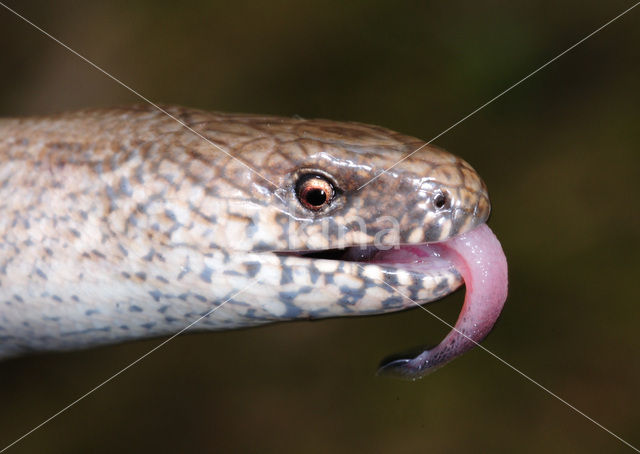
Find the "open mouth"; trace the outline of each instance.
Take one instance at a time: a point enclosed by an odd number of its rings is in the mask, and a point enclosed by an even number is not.
[[[413,358],[396,358],[381,365],[379,373],[392,375],[414,380],[427,374],[449,362],[474,347],[488,335],[500,314],[507,296],[508,280],[506,259],[500,244],[494,234],[486,224],[481,224],[470,231],[456,236],[446,241],[435,243],[402,245],[388,249],[383,249],[372,246],[305,252],[288,252],[283,254],[313,259],[336,260],[359,263],[362,268],[368,264],[374,264],[424,275],[440,270],[454,270],[463,278],[466,288],[465,300],[455,326],[438,345],[430,349],[425,349]],[[401,297],[408,298],[408,296],[397,290]],[[421,301],[410,300],[417,304]]]
[[[455,268],[451,261],[441,257],[442,251],[441,243],[426,243],[422,244],[407,244],[383,247],[371,246],[356,246],[337,249],[329,249],[317,251],[291,253],[297,256],[314,259],[336,260],[366,264],[378,264],[423,274],[429,271],[451,268]]]

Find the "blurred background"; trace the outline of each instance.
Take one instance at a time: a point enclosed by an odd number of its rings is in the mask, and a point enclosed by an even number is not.
[[[634,3],[633,2],[529,1],[268,1],[11,1],[5,3],[153,101],[214,110],[317,117],[374,123],[428,140]],[[449,329],[419,309],[392,315],[283,324],[248,330],[180,336],[11,448],[13,453],[129,452],[463,452],[632,452],[628,447],[478,348],[416,384],[374,377],[379,359],[408,347],[439,342]],[[640,89],[640,8],[635,9],[435,142],[469,161],[486,180],[494,203],[490,225],[501,240],[510,264],[510,295],[499,323],[483,345],[635,446],[640,446],[640,358],[638,278],[640,270]],[[9,12],[0,7],[0,116],[50,113],[84,107],[137,103],[138,98]],[[75,353],[32,357],[0,363],[0,448],[8,444],[156,345],[158,340]],[[463,301],[464,291],[429,306],[453,324]]]

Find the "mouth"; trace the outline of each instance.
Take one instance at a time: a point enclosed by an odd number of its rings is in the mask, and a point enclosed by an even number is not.
[[[306,252],[288,252],[279,254],[321,261],[327,260],[353,263],[363,270],[371,264],[391,271],[387,274],[405,272],[413,276],[450,275],[461,276],[466,287],[465,301],[455,324],[445,338],[435,347],[423,350],[415,357],[396,356],[391,360],[382,362],[378,373],[413,380],[420,378],[441,367],[474,347],[489,334],[500,314],[507,296],[508,280],[506,259],[499,241],[486,224],[482,224],[469,231],[439,243],[411,244],[399,245],[387,250],[373,246],[353,247]],[[459,284],[454,279],[440,281],[440,293],[426,300],[412,298],[383,278],[381,283],[393,290],[404,300],[417,305],[443,297],[453,292]]]

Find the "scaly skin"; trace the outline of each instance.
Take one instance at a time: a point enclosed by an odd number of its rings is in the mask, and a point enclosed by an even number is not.
[[[433,147],[426,147],[358,191],[359,187],[425,142],[378,127],[354,123],[214,113],[169,106],[168,111],[238,159],[233,159],[159,111],[144,105],[126,108],[89,110],[47,117],[0,120],[0,358],[36,351],[63,350],[175,333],[249,284],[248,288],[193,328],[202,330],[227,329],[286,320],[380,313],[414,306],[385,282],[422,304],[442,297],[462,285],[461,276],[454,268],[425,273],[405,271],[383,265],[300,257],[271,251],[314,250],[372,243],[389,229],[392,218],[399,228],[383,237],[384,244],[417,243],[444,240],[484,222],[490,210],[485,186],[467,162]],[[340,191],[327,209],[315,213],[304,208],[295,197],[295,179],[307,169],[327,175]],[[432,202],[438,191],[448,191],[451,202],[442,210]],[[242,162],[257,170],[265,179],[248,169]]]

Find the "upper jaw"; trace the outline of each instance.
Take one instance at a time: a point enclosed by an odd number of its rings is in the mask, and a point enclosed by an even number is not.
[[[465,208],[456,208],[447,213],[433,213],[431,217],[427,216],[423,223],[412,229],[393,228],[388,230],[380,229],[365,233],[357,231],[338,232],[323,241],[318,241],[316,236],[310,238],[303,244],[288,250],[274,251],[278,255],[294,255],[312,258],[327,258],[335,260],[339,259],[350,261],[367,261],[374,252],[435,243],[447,241],[452,238],[472,230],[487,221],[490,212],[486,209],[481,212],[471,211]]]

